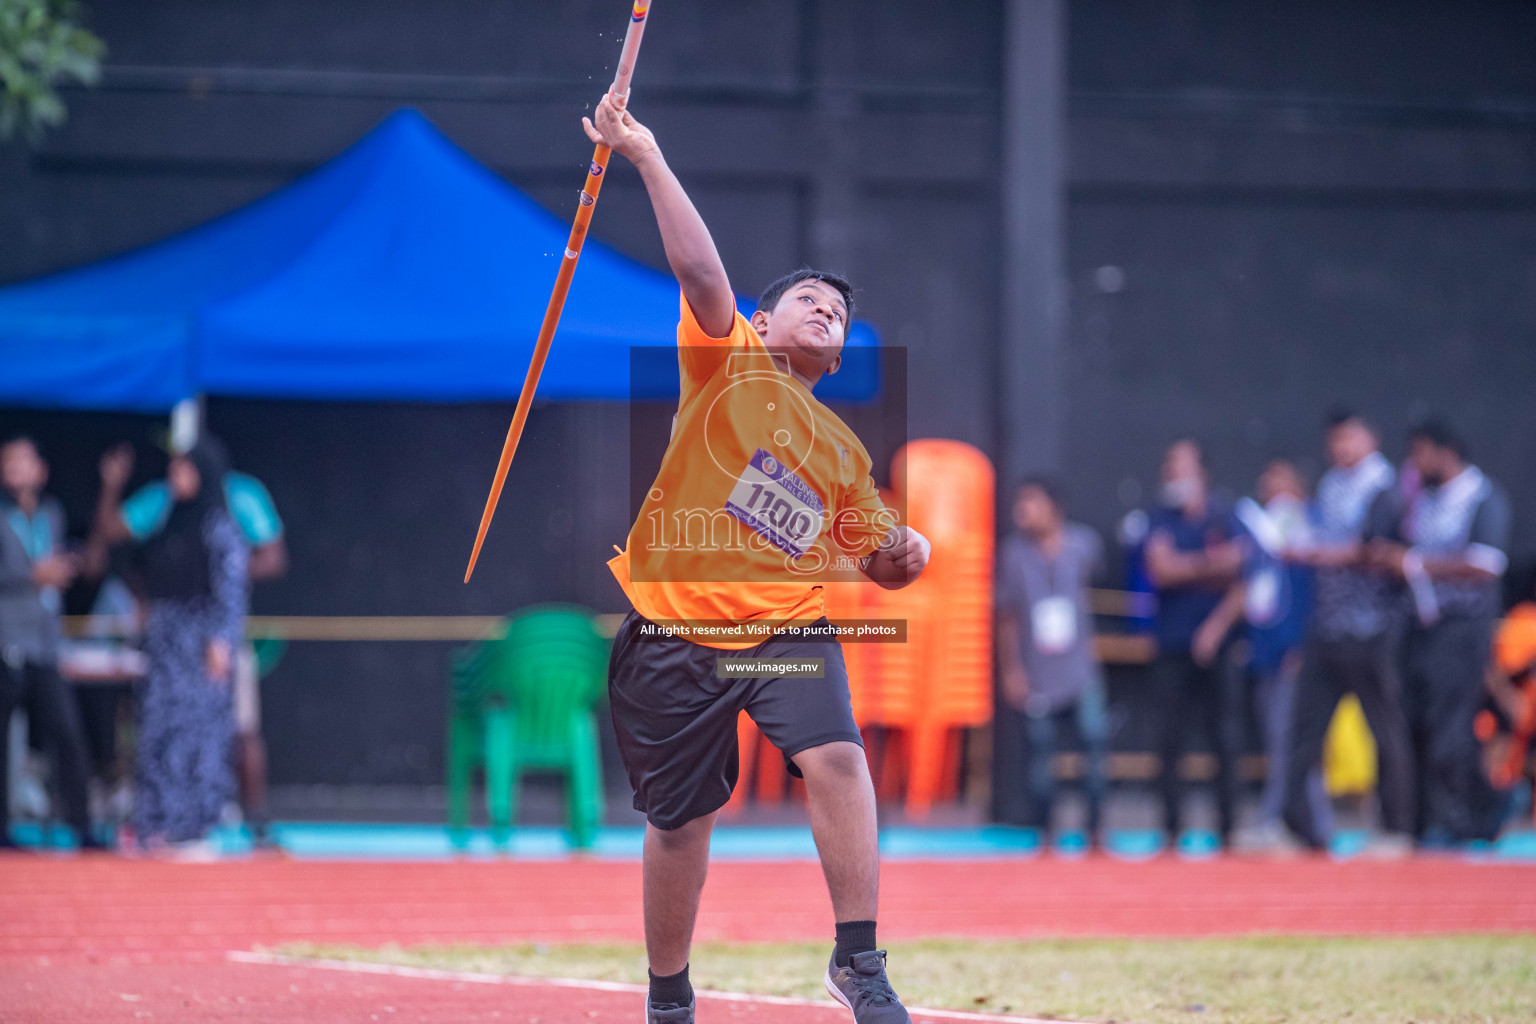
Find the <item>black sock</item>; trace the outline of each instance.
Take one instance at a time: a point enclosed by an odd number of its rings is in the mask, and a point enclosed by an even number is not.
[[[872,920],[864,921],[838,922],[836,926],[836,947],[834,957],[835,966],[840,968],[849,966],[851,955],[876,950],[876,922]]]
[[[649,970],[649,1000],[654,1007],[669,1004],[684,1007],[689,1005],[693,997],[693,992],[689,979],[688,965],[681,972],[668,976],[658,976]]]

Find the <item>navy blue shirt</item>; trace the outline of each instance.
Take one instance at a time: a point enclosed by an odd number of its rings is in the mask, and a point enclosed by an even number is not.
[[[1291,563],[1280,568],[1282,584],[1278,597],[1279,609],[1273,619],[1263,623],[1248,622],[1248,633],[1252,647],[1250,662],[1253,668],[1268,671],[1278,668],[1287,653],[1299,645],[1304,638],[1310,623],[1313,599],[1313,569],[1302,565]]]
[[[1161,588],[1157,590],[1157,607],[1153,631],[1161,654],[1189,654],[1193,637],[1200,625],[1220,603],[1226,591],[1226,586],[1201,584]],[[1177,551],[1191,553],[1204,551],[1207,547],[1232,539],[1237,529],[1235,519],[1228,506],[1208,498],[1205,514],[1197,519],[1188,519],[1182,510],[1161,508],[1153,512],[1150,518],[1149,536],[1165,535]]]

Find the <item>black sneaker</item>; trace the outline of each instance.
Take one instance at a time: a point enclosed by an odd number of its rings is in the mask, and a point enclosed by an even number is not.
[[[691,999],[687,1006],[681,1007],[674,1004],[664,1004],[660,1006],[653,1006],[647,996],[646,1009],[646,1024],[694,1024],[695,1000]]]
[[[886,952],[882,950],[852,954],[849,967],[836,968],[835,957],[830,962],[824,982],[830,994],[853,1013],[856,1024],[911,1024],[911,1019],[888,981],[885,970]]]

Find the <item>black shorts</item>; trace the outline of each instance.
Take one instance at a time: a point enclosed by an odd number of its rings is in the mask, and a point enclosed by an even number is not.
[[[739,773],[737,730],[739,711],[746,710],[766,738],[783,752],[790,774],[801,776],[791,758],[801,751],[833,741],[863,743],[852,713],[848,678],[840,644],[835,639],[817,640],[777,638],[746,650],[722,650],[671,637],[637,637],[637,631],[647,621],[632,610],[618,630],[612,650],[609,679],[610,705],[622,759],[635,794],[634,804],[656,828],[671,830],[719,809],[729,800]],[[823,678],[756,677],[719,679],[715,660],[720,657],[822,658],[825,670]]]

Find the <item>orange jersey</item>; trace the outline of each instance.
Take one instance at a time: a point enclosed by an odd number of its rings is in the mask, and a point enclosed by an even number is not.
[[[1536,602],[1525,602],[1511,609],[1498,630],[1494,642],[1495,660],[1500,669],[1508,676],[1516,676],[1530,668],[1536,661]]]
[[[719,340],[705,335],[684,298],[678,328],[681,387],[677,422],[659,470],[622,552],[608,564],[638,613],[655,622],[775,624],[813,620],[823,615],[822,584],[873,552],[896,521],[883,505],[871,477],[871,458],[853,432],[788,372],[784,360],[772,357],[746,318],[737,313],[729,336]],[[691,636],[697,642],[730,650],[752,646],[762,640],[714,641]]]

